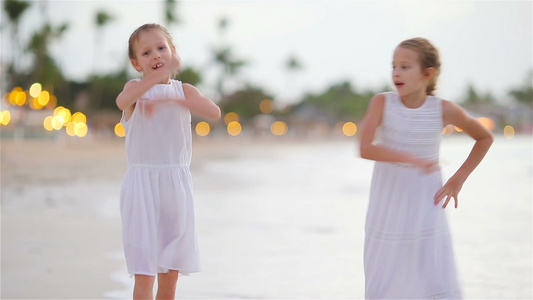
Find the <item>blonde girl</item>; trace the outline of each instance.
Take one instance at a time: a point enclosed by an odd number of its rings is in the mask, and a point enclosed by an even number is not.
[[[192,154],[191,127],[191,112],[209,119],[218,119],[221,111],[216,104],[204,97],[194,86],[171,79],[178,69],[181,63],[172,39],[166,28],[156,24],[145,24],[134,31],[129,40],[129,56],[132,66],[143,75],[141,79],[135,79],[126,83],[123,90],[116,99],[116,104],[124,112],[121,121],[126,131],[125,144],[128,167],[122,186],[120,203],[124,249],[128,271],[135,279],[133,299],[153,299],[153,287],[157,276],[158,282],[157,299],[174,299],[178,274],[187,274],[199,271],[198,248],[196,238],[191,174],[189,168]]]
[[[461,299],[461,290],[457,278],[450,235],[444,210],[452,199],[458,208],[458,195],[465,181],[482,160],[493,142],[492,134],[458,105],[434,96],[440,65],[438,50],[425,38],[413,38],[400,43],[394,51],[392,66],[392,78],[397,91],[374,95],[363,120],[360,141],[360,156],[375,161],[365,228],[364,268],[365,272],[365,298],[370,299],[387,299],[391,298],[414,299]],[[439,152],[442,128],[452,123],[474,139],[474,146],[463,164],[443,186],[439,164]]]

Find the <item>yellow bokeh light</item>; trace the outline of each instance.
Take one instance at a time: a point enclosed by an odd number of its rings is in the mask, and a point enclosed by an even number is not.
[[[20,91],[16,93],[15,100],[15,104],[19,106],[23,106],[26,102],[27,97],[26,92],[22,91]]]
[[[76,134],[75,129],[76,123],[70,122],[66,127],[66,133],[70,136],[75,136]]]
[[[207,136],[210,132],[210,125],[206,122],[202,121],[197,124],[195,128],[196,133],[200,136]]]
[[[64,125],[64,120],[62,116],[58,115],[57,115],[53,117],[51,122],[52,126],[52,128],[56,130],[60,130]]]
[[[45,106],[49,103],[50,99],[50,94],[47,90],[40,92],[38,95],[37,100],[40,105],[44,107]]]
[[[43,108],[45,106],[43,106],[38,102],[38,98],[32,98],[32,100],[30,100],[30,104],[29,104],[31,109],[35,110],[39,110]]]
[[[52,122],[53,116],[47,116],[44,120],[43,124],[44,128],[48,131],[50,131],[54,130],[53,125],[52,127]]]
[[[115,134],[119,137],[124,137],[125,135],[125,130],[122,124],[121,123],[117,123],[114,128],[114,130]]]
[[[86,136],[88,132],[88,128],[87,124],[83,123],[75,123],[74,128],[75,135],[76,135],[79,137],[84,137]]]
[[[29,91],[30,96],[36,98],[39,96],[42,91],[42,85],[39,83],[33,83],[30,88]]]
[[[260,109],[262,113],[267,114],[271,113],[273,111],[274,107],[274,106],[273,102],[269,99],[265,99],[260,102]]]
[[[17,105],[17,97],[18,93],[23,91],[21,87],[15,87],[11,92],[9,95],[9,103],[12,105]]]
[[[227,126],[227,131],[230,135],[235,136],[239,135],[241,133],[242,129],[242,127],[240,123],[236,121],[231,121]]]
[[[451,135],[454,131],[454,125],[448,124],[447,126],[443,128],[442,133],[444,135]]]
[[[495,122],[490,118],[484,117],[480,117],[482,118],[478,118],[478,120],[483,126],[492,131],[495,127]]]
[[[288,130],[288,126],[285,122],[281,121],[276,121],[271,124],[271,133],[278,136],[281,136],[286,134]]]
[[[225,115],[224,120],[225,124],[228,125],[232,122],[239,122],[239,115],[234,112],[230,112]]]
[[[59,106],[55,108],[54,111],[53,115],[56,116],[57,116],[62,109],[64,109],[64,108],[63,106]]]
[[[72,122],[77,123],[87,123],[87,119],[86,115],[80,112],[75,112],[71,117]]]
[[[5,126],[9,124],[11,120],[11,112],[7,110],[0,112],[0,124]]]
[[[351,122],[347,122],[343,124],[342,130],[344,135],[349,136],[353,136],[355,135],[357,131],[357,127],[355,123]]]
[[[503,132],[505,137],[508,139],[512,139],[515,135],[515,131],[514,127],[510,125],[506,125],[504,128]]]
[[[71,112],[70,110],[66,108],[63,108],[59,110],[56,116],[58,116],[62,117],[64,126],[66,126],[71,118]]]

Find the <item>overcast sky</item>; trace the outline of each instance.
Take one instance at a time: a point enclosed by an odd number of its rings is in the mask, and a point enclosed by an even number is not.
[[[456,101],[465,93],[467,85],[471,82],[481,92],[490,92],[503,101],[509,88],[523,84],[527,74],[532,68],[532,1],[275,1],[179,1],[176,11],[182,22],[169,28],[176,42],[184,64],[200,68],[206,67],[211,59],[210,48],[221,40],[217,30],[217,22],[222,16],[230,20],[227,38],[238,56],[250,62],[243,71],[242,77],[264,88],[281,101],[290,101],[305,92],[319,92],[333,83],[349,79],[358,90],[378,88],[390,83],[392,53],[396,45],[404,39],[420,36],[430,39],[441,52],[442,72],[439,80],[437,94],[443,98]],[[69,78],[82,81],[93,71],[111,72],[121,68],[127,59],[127,38],[136,27],[150,22],[164,23],[163,1],[54,1],[48,0],[47,17],[55,24],[70,22],[70,28],[63,38],[53,45],[53,55]],[[37,12],[43,5],[36,2],[22,20],[21,30],[23,38],[40,26],[46,19]],[[103,43],[96,45],[95,13],[102,9],[115,17],[99,37]],[[305,69],[292,75],[287,74],[285,63],[290,54],[297,56]]]

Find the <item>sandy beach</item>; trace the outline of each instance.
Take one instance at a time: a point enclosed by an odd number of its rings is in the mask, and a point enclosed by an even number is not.
[[[116,201],[117,185],[125,168],[125,161],[120,142],[69,141],[29,140],[21,141],[3,140],[1,145],[2,157],[2,199],[1,228],[2,280],[1,291],[2,299],[58,299],[101,298],[105,291],[124,288],[121,284],[110,280],[109,274],[121,267],[123,261],[111,255],[120,248],[120,219],[115,216],[105,215],[103,206],[110,201]]]
[[[195,139],[192,169],[194,181],[198,236],[203,272],[179,279],[177,299],[361,299],[364,295],[364,279],[362,258],[366,205],[373,163],[357,158],[354,139],[345,138],[294,142],[288,139],[255,140],[238,137]],[[99,140],[66,138],[57,140],[1,140],[1,299],[125,299],[130,297],[133,281],[126,272],[121,243],[118,201],[120,186],[126,167],[122,139]],[[498,138],[493,150],[462,190],[460,209],[448,211],[465,299],[532,299],[532,184],[531,137],[508,141]],[[469,149],[462,138],[454,138],[444,143],[442,154],[443,170],[447,177],[461,163]]]

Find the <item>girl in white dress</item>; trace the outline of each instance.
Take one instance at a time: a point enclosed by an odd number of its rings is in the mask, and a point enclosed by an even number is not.
[[[456,104],[433,96],[440,67],[438,51],[430,42],[422,38],[415,38],[401,42],[394,51],[392,77],[398,93],[383,93],[374,96],[363,120],[360,139],[360,157],[376,161],[372,181],[365,230],[364,268],[365,272],[365,298],[373,299],[461,299],[461,292],[456,273],[452,246],[444,209],[453,197],[456,209],[458,207],[458,195],[464,182],[481,161],[493,142],[492,134]],[[443,186],[439,166],[439,149],[443,126],[452,124],[460,128],[475,140],[474,146],[465,162]]]
[[[196,238],[192,190],[192,181],[189,169],[191,158],[191,112],[210,119],[217,119],[221,116],[219,107],[201,94],[194,86],[170,78],[176,73],[181,63],[171,37],[166,28],[157,24],[145,24],[133,32],[129,40],[129,58],[134,68],[143,74],[143,78],[127,82],[116,100],[117,105],[123,112],[122,123],[126,131],[125,144],[128,167],[122,186],[120,204],[122,220],[123,242],[128,271],[135,279],[133,299],[153,299],[153,287],[156,275],[158,279],[157,299],[174,299],[178,273],[186,275],[200,270]]]

